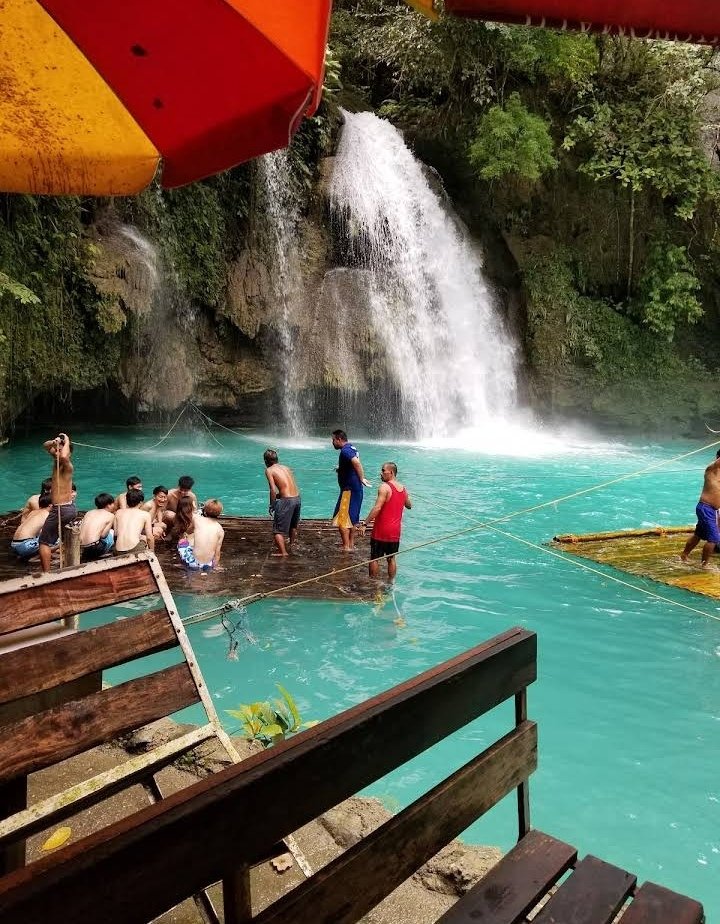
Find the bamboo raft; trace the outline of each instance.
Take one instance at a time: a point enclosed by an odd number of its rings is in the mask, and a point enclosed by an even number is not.
[[[694,551],[690,563],[681,562],[679,556],[688,537],[694,530],[694,526],[680,526],[597,533],[581,535],[558,535],[553,538],[551,546],[566,553],[594,561],[632,575],[648,578],[666,585],[676,587],[716,599],[720,598],[720,573],[702,570],[700,566],[700,547]]]
[[[355,555],[341,553],[337,529],[326,520],[306,519],[301,521],[297,548],[285,559],[272,556],[274,548],[270,518],[226,516],[219,518],[225,532],[221,563],[226,570],[204,576],[189,571],[182,566],[172,545],[157,541],[155,550],[172,593],[185,593],[213,596],[245,597],[254,594],[266,594],[272,591],[274,596],[286,598],[296,597],[333,601],[372,602],[377,594],[378,584],[369,579],[366,566],[335,574],[323,579],[285,590],[281,588],[327,572],[333,572],[369,558],[369,538],[357,536]],[[20,563],[10,550],[9,542],[18,523],[16,512],[0,515],[0,581],[40,573],[39,558],[26,563]],[[54,556],[53,570],[59,565]]]

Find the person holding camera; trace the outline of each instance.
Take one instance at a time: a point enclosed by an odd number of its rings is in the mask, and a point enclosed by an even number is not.
[[[44,442],[43,447],[53,458],[53,469],[51,475],[51,485],[50,496],[53,505],[39,535],[39,553],[43,572],[50,572],[52,549],[62,538],[62,528],[77,518],[77,509],[75,505],[73,486],[72,442],[67,434],[61,432],[57,437]]]

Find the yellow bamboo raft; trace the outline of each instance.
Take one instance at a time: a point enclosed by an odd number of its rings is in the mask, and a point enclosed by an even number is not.
[[[660,527],[612,532],[602,532],[579,535],[570,534],[554,536],[551,544],[553,548],[614,568],[625,573],[648,578],[663,584],[680,588],[712,598],[720,598],[720,572],[700,569],[700,551],[702,544],[693,552],[690,563],[680,561],[680,554],[694,526],[683,526]]]

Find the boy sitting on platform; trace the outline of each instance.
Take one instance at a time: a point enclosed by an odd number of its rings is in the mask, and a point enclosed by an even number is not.
[[[81,562],[93,561],[111,552],[114,541],[114,534],[113,527],[116,503],[112,496],[107,493],[101,493],[96,496],[94,501],[96,509],[88,511],[82,519],[80,531]]]
[[[126,494],[126,507],[117,510],[114,518],[115,546],[114,550],[116,554],[134,553],[149,550],[154,551],[154,537],[149,513],[140,507],[144,500],[143,492],[131,489]]]
[[[219,564],[224,535],[224,531],[218,520],[223,508],[221,502],[216,499],[210,499],[205,502],[202,515],[196,514],[192,515],[192,529],[188,528],[178,542],[177,551],[184,565],[191,570],[200,571],[204,574],[212,570],[223,571]],[[182,510],[178,507],[178,519]]]
[[[11,549],[21,560],[25,561],[39,553],[39,535],[51,509],[52,503],[49,493],[39,495],[38,499],[39,509],[31,509],[14,533],[11,543]]]

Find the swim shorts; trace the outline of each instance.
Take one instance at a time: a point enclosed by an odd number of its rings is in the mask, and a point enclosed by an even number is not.
[[[52,546],[56,545],[61,536],[61,530],[64,526],[77,518],[77,509],[74,503],[64,503],[66,504],[53,505],[39,535],[39,544]]]
[[[399,549],[399,541],[393,542],[389,542],[377,540],[371,538],[370,543],[370,547],[371,551],[370,556],[371,560],[379,559],[387,555],[395,555]]]
[[[214,566],[214,560],[207,564],[200,564],[195,557],[193,548],[188,539],[182,539],[178,542],[177,549],[178,553],[183,563],[189,570],[196,571],[202,571],[207,572],[212,570]]]
[[[31,538],[19,540],[12,540],[10,545],[13,552],[21,559],[27,559],[38,553],[39,544],[39,537],[31,537]]]
[[[99,539],[95,542],[85,546],[81,546],[81,562],[93,561],[110,552],[114,543],[114,531],[111,529],[105,537]]]
[[[709,504],[703,502],[699,502],[696,507],[697,523],[695,530],[695,535],[701,539],[708,542],[720,544],[720,533],[717,522],[717,510]]]
[[[336,504],[333,516],[332,525],[342,528],[350,528],[358,524],[360,520],[360,511],[363,499],[363,490],[361,486],[360,488],[344,490],[341,493]]]
[[[276,498],[274,507],[273,526],[273,533],[282,535],[288,537],[292,529],[296,529],[300,521],[301,505],[301,498],[299,496],[287,498]]]

